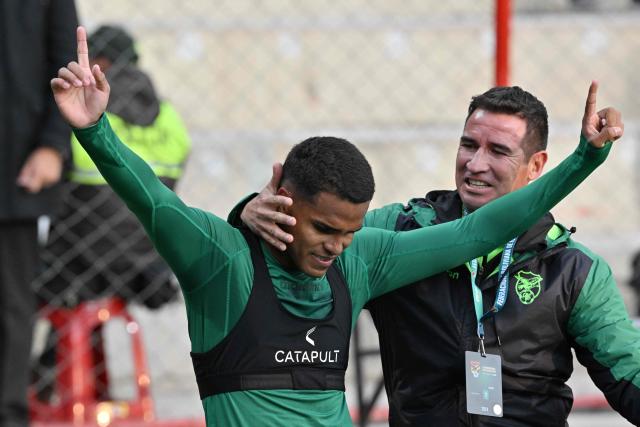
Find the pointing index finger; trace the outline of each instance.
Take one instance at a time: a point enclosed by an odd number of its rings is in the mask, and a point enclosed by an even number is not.
[[[598,81],[593,80],[590,85],[588,94],[585,106],[585,118],[591,117],[594,114],[596,114],[596,102],[598,87]]]
[[[78,63],[83,69],[90,70],[87,39],[85,27],[80,26],[77,29],[77,49]]]

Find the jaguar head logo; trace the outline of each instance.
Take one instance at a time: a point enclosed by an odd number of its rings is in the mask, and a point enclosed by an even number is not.
[[[539,275],[531,272],[523,271],[519,271],[515,276],[516,282],[515,287],[516,293],[522,303],[527,305],[532,303],[539,295],[541,291],[541,283],[544,279]]]

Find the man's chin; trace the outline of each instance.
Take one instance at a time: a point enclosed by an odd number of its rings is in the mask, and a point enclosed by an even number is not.
[[[328,269],[329,268],[324,269],[314,268],[309,268],[304,271],[307,275],[312,277],[319,278],[323,277],[326,273]]]
[[[462,200],[465,207],[471,212],[483,206],[491,201],[496,198],[494,194],[470,194],[466,192],[460,194]]]
[[[305,262],[303,263],[298,263],[297,269],[306,275],[312,277],[316,278],[323,277],[328,269],[314,262]]]

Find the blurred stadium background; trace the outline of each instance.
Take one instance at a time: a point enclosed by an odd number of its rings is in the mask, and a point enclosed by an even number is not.
[[[373,207],[422,195],[428,190],[453,188],[453,162],[469,99],[495,84],[494,0],[459,0],[451,3],[435,0],[229,0],[207,1],[77,0],[80,20],[89,31],[104,23],[122,25],[135,36],[142,68],[150,73],[160,94],[171,101],[183,117],[193,141],[193,151],[177,191],[186,202],[224,217],[240,198],[259,189],[269,180],[272,162],[281,160],[293,144],[311,135],[330,134],[345,137],[357,144],[371,161],[378,185]],[[605,166],[553,211],[558,221],[578,228],[577,238],[605,257],[613,268],[630,313],[635,314],[637,304],[627,285],[631,255],[640,247],[637,162],[640,133],[640,6],[631,0],[513,0],[510,83],[521,86],[538,96],[548,107],[550,119],[550,168],[572,150],[577,142],[586,93],[591,78],[600,81],[599,106],[616,105],[624,114],[627,133]],[[199,418],[202,413],[191,365],[183,303],[178,301],[153,312],[135,305],[129,309],[140,323],[151,372],[151,387],[158,419]],[[106,327],[107,359],[113,394],[124,399],[133,394],[131,347],[119,324]],[[381,371],[377,360],[373,357],[364,364],[364,391],[370,394]],[[572,380],[576,397],[598,395],[585,373],[579,370]],[[362,343],[375,347],[377,339],[365,313],[362,320]],[[348,400],[357,410],[353,374],[350,368]],[[34,352],[41,348],[47,324],[40,321]],[[596,415],[581,423],[581,414],[574,415],[574,425],[600,425]],[[609,426],[627,425],[615,414],[601,421]],[[383,395],[377,401],[376,411],[383,414],[386,403]]]

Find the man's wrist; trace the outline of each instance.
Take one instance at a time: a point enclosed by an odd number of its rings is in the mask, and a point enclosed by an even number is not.
[[[86,126],[81,127],[77,127],[71,126],[71,128],[75,131],[73,132],[78,131],[89,130],[99,125],[99,124],[107,112],[103,112],[98,119],[94,122]]]
[[[257,193],[252,193],[244,198],[234,206],[234,207],[228,215],[227,222],[235,228],[239,228],[244,226],[241,216],[242,212],[247,204],[249,202],[259,195]]]
[[[606,141],[600,146],[596,146],[590,142],[588,138],[581,133],[580,136],[580,144],[583,145],[590,147],[595,150],[600,150],[606,147],[612,143],[611,139]]]

